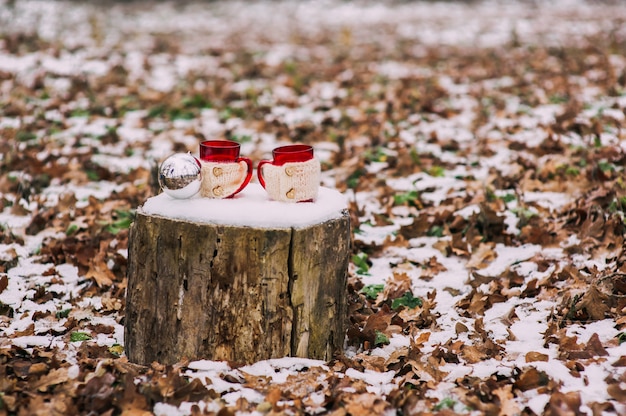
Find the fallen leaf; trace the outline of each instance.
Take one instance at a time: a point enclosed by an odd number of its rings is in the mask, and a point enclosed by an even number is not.
[[[603,346],[601,342],[597,333],[593,333],[588,342],[587,343],[585,350],[590,352],[594,356],[608,356],[609,354]]]
[[[107,287],[111,286],[116,278],[115,276],[103,261],[99,259],[95,259],[90,263],[90,267],[88,271],[85,275],[86,278],[92,279],[96,282],[99,287]]]
[[[6,275],[2,275],[0,278],[0,295],[8,286],[8,276]]]
[[[550,378],[546,372],[537,370],[537,369],[531,367],[524,370],[520,375],[518,379],[514,382],[513,386],[517,389],[524,391],[535,389],[539,387],[547,385],[550,380]]]
[[[412,281],[410,277],[406,273],[402,272],[394,272],[391,278],[387,279],[384,287],[383,294],[383,299],[396,299],[402,297],[407,292],[411,293]]]
[[[390,408],[390,404],[378,396],[372,393],[362,393],[362,394],[351,396],[346,399],[345,408],[349,415],[373,415],[371,416],[385,414]]]
[[[472,364],[477,363],[481,361],[487,357],[480,349],[475,346],[471,345],[466,345],[461,348],[461,353],[463,357],[468,363]]]
[[[465,266],[469,269],[482,269],[487,267],[491,262],[497,258],[496,252],[494,251],[495,243],[481,243],[477,249],[472,252],[470,259]]]
[[[600,292],[595,285],[591,285],[579,302],[576,307],[580,309],[584,309],[592,320],[601,320],[605,318],[610,309],[607,303],[608,301],[608,296]]]
[[[549,357],[547,354],[531,351],[532,352],[528,352],[525,356],[525,362],[529,363],[530,362],[540,361],[545,362],[549,361]]]
[[[461,333],[464,333],[469,331],[469,329],[466,325],[461,322],[457,322],[455,325],[455,331],[457,335]]]
[[[28,374],[31,375],[39,375],[44,373],[48,371],[49,365],[44,362],[39,362],[41,363],[36,363],[32,364],[28,370]]]
[[[567,415],[571,414],[576,415],[582,414],[580,410],[581,402],[580,392],[572,391],[565,393],[557,392],[552,393],[544,411],[546,415]]]
[[[391,323],[392,318],[395,314],[395,312],[391,311],[387,305],[385,304],[379,311],[374,314],[370,315],[367,319],[363,328],[361,332],[361,337],[374,345],[375,340],[376,336],[376,332],[384,333],[387,329],[387,328]]]
[[[612,366],[617,367],[626,367],[626,355],[621,355],[612,365]]]
[[[622,388],[620,384],[621,383],[612,383],[607,386],[607,392],[609,396],[621,403],[626,403],[626,388]]]
[[[37,381],[33,382],[31,386],[32,388],[41,392],[45,392],[49,387],[60,384],[64,383],[69,380],[68,369],[63,367],[51,370],[49,373],[41,377]]]
[[[12,337],[16,337],[29,336],[34,335],[34,331],[35,327],[34,323],[32,323],[25,329],[21,331],[17,331],[13,333]]]
[[[509,416],[518,415],[521,410],[519,406],[516,402],[513,394],[511,385],[506,385],[501,387],[494,390],[493,393],[499,399],[500,405],[499,416]]]

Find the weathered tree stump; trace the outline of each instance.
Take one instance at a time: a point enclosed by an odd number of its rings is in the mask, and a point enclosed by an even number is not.
[[[343,348],[347,316],[347,300],[346,287],[350,234],[349,216],[344,209],[318,223],[300,227],[291,225],[264,227],[228,224],[228,219],[215,223],[178,218],[147,211],[140,206],[130,232],[128,278],[125,324],[125,350],[130,361],[145,364],[155,361],[165,364],[175,363],[183,358],[194,359],[229,360],[248,364],[263,359],[291,356],[328,359]],[[217,207],[227,211],[237,204],[246,204],[245,195],[235,200],[211,200],[200,198],[177,202],[164,195],[159,195],[163,204],[178,204],[182,210],[190,204],[205,205],[209,213]]]

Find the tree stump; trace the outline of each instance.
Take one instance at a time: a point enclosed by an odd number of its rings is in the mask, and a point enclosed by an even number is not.
[[[288,209],[311,215],[313,204],[329,204],[328,196],[331,190],[320,189],[320,196],[315,203],[292,204],[264,201],[265,195],[251,184],[237,198],[230,200],[213,200],[198,198],[182,201],[161,194],[139,208],[129,236],[128,269],[125,326],[125,350],[130,362],[148,364],[154,361],[169,365],[184,359],[229,360],[248,364],[264,359],[293,356],[327,360],[343,348],[347,317],[347,298],[346,287],[349,256],[350,229],[348,212],[333,199],[335,213],[323,215],[312,224],[289,224]],[[250,221],[227,217],[237,213],[242,205],[259,216]],[[176,218],[177,209],[200,213],[198,218]],[[283,226],[271,225],[283,221]]]

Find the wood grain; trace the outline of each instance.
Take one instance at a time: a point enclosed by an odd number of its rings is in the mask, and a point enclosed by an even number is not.
[[[130,231],[128,280],[125,323],[125,350],[130,362],[146,364],[156,361],[167,365],[186,359],[228,360],[243,363],[288,356],[328,359],[343,348],[347,315],[346,279],[349,256],[350,226],[347,212],[338,218],[305,228],[266,229],[196,223],[146,214],[139,211]]]

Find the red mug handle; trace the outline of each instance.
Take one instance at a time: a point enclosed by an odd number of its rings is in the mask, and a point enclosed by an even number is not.
[[[252,163],[251,159],[244,157],[240,157],[236,159],[237,164],[238,163],[242,161],[246,162],[247,166],[247,174],[245,179],[241,186],[230,196],[233,196],[240,192],[247,186],[251,179],[253,170],[252,167]]]
[[[262,173],[262,166],[266,164],[270,164],[273,162],[270,160],[261,160],[258,165],[257,168],[257,175],[260,183],[265,190],[266,185]]]

